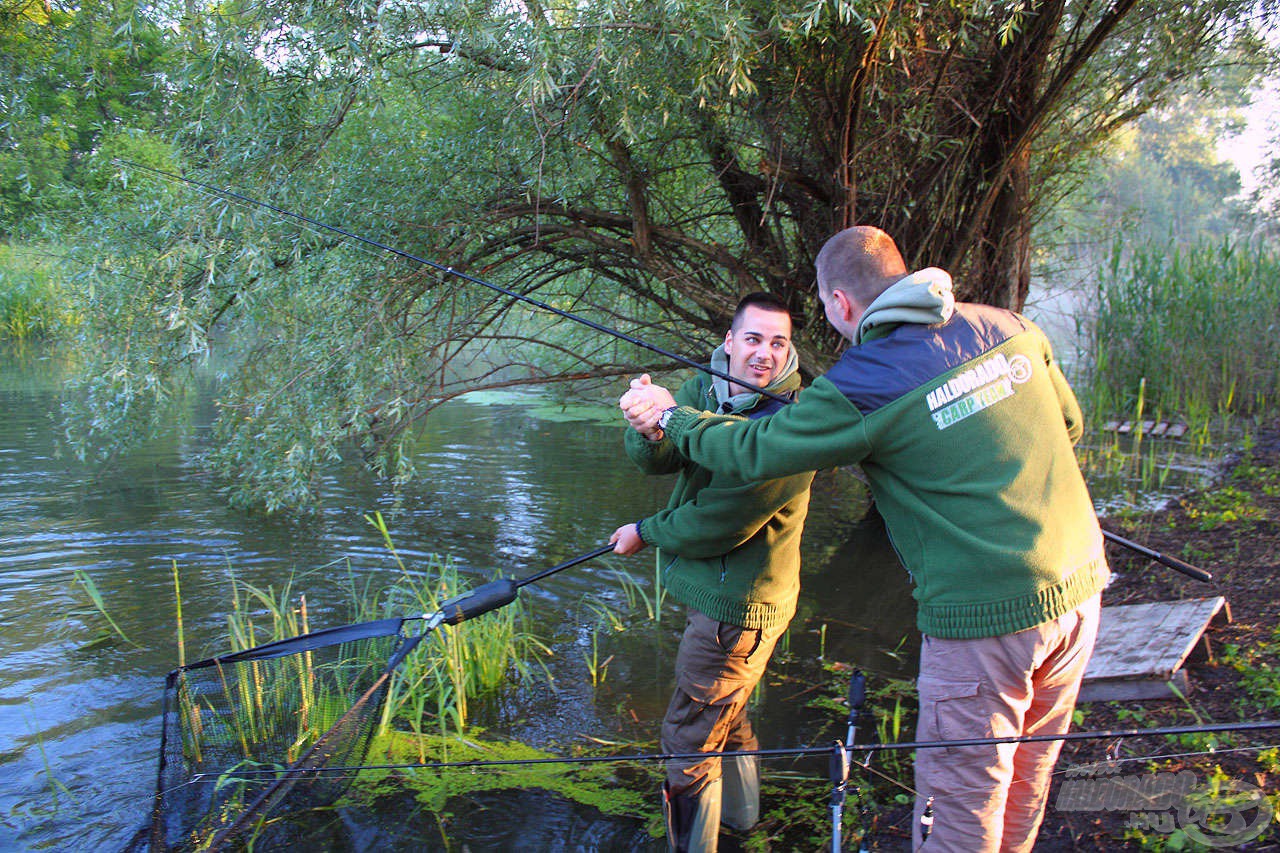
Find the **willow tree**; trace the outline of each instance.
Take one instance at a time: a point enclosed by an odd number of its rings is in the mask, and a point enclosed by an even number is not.
[[[1025,0],[1016,3],[817,0],[612,2],[546,5],[541,2],[269,2],[174,12],[191,55],[173,127],[187,167],[212,184],[226,185],[501,284],[700,358],[742,293],[765,288],[787,299],[797,314],[802,358],[820,368],[836,348],[813,297],[812,258],[830,233],[855,223],[880,225],[897,239],[913,265],[951,269],[963,298],[1019,308],[1028,292],[1031,228],[1077,163],[1108,135],[1172,93],[1193,89],[1203,70],[1225,59],[1261,55],[1250,16],[1270,11],[1251,0],[1188,4],[1171,0]],[[386,451],[414,420],[443,400],[475,387],[617,374],[658,364],[642,352],[528,309],[515,300],[220,200],[167,198],[136,225],[139,277],[119,310],[150,311],[143,326],[111,321],[104,351],[131,352],[136,364],[104,364],[98,376],[153,377],[204,355],[213,341],[240,352],[222,388],[221,459],[271,494],[287,457],[291,497],[304,494],[316,463],[353,439],[386,464],[404,458]],[[120,166],[132,186],[145,178]]]

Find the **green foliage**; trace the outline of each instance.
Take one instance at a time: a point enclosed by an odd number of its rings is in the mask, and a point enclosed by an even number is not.
[[[74,331],[81,321],[67,283],[68,273],[58,260],[56,247],[29,245],[0,244],[0,339],[23,341],[28,339],[66,336]]]
[[[1082,161],[1077,184],[1052,214],[1040,233],[1051,246],[1068,244],[1072,253],[1092,254],[1092,247],[1101,244],[1104,252],[1120,232],[1128,244],[1185,246],[1211,239],[1247,235],[1257,222],[1238,198],[1242,180],[1236,166],[1219,155],[1221,142],[1241,127],[1251,76],[1248,63],[1230,63],[1210,72],[1205,84],[1143,114],[1094,150],[1092,156]]]
[[[164,78],[172,45],[161,22],[169,12],[155,6],[89,1],[74,6],[31,2],[9,3],[0,15],[0,76],[7,81],[5,97],[0,98],[0,236],[35,227],[38,216],[76,213],[77,220],[85,218],[79,193],[96,179],[83,173],[86,158],[98,149],[101,140],[131,128],[147,131],[163,121],[174,90]]]
[[[1106,400],[1107,389],[1124,389],[1131,395],[1142,389],[1149,409],[1167,412],[1254,415],[1274,409],[1280,390],[1280,335],[1276,335],[1276,318],[1280,316],[1280,256],[1271,247],[1226,241],[1181,248],[1148,243],[1127,247],[1118,240],[1110,263],[1100,273],[1095,303],[1097,315],[1091,346],[1095,363],[1089,380],[1096,400]],[[1133,399],[1112,400],[1111,413],[1131,410]]]
[[[88,283],[83,346],[92,355],[67,427],[77,454],[109,459],[167,415],[179,387],[216,354],[220,413],[210,463],[232,480],[238,502],[275,509],[307,502],[323,467],[351,449],[396,482],[414,476],[408,452],[414,425],[440,403],[467,391],[616,376],[652,366],[635,346],[285,217],[221,200],[122,165],[111,156],[167,166],[460,270],[483,274],[536,299],[681,353],[705,357],[743,291],[771,289],[793,304],[802,360],[813,371],[830,361],[837,344],[812,297],[812,256],[833,230],[856,221],[879,223],[901,241],[912,264],[950,267],[967,297],[1015,306],[1025,297],[1028,224],[1059,196],[1066,167],[1108,133],[1177,91],[1209,79],[1202,71],[1227,55],[1251,67],[1267,53],[1252,35],[1253,4],[1238,0],[1207,6],[1161,0],[1115,19],[1103,8],[975,3],[876,5],[852,0],[581,4],[576,6],[324,4],[273,0],[261,5],[157,11],[87,5],[63,21],[28,21],[10,31],[25,39],[13,60],[33,93],[14,103],[9,160],[35,163],[36,145],[60,96],[75,127],[47,143],[68,152],[56,175],[19,187],[23,164],[9,169],[12,218],[67,229]],[[96,76],[128,85],[78,100],[69,58],[55,35],[82,49]],[[89,216],[51,217],[74,202],[92,204]],[[91,103],[110,120],[83,121]]]
[[[361,774],[350,796],[360,798],[399,793],[407,788],[432,813],[449,818],[451,801],[480,792],[533,788],[547,790],[610,815],[633,816],[656,812],[653,791],[658,787],[661,771],[657,766],[646,763],[621,774],[619,766],[604,762],[580,764],[538,764],[486,768],[482,773],[459,770],[430,770],[416,773],[410,767],[394,771],[370,770]],[[414,734],[392,731],[375,738],[369,754],[384,756],[387,763],[532,760],[557,757],[515,741]],[[574,755],[598,755],[603,753],[575,750]]]
[[[1226,525],[1266,518],[1266,513],[1262,508],[1258,507],[1251,494],[1230,485],[1199,494],[1193,506],[1188,502],[1185,506],[1188,518],[1195,522],[1199,530],[1209,531]]]
[[[1238,683],[1248,697],[1241,700],[1242,709],[1247,715],[1256,711],[1273,712],[1280,710],[1280,668],[1276,667],[1280,659],[1280,628],[1275,628],[1267,640],[1249,647],[1242,647],[1237,644],[1227,644],[1223,649],[1221,657],[1223,663],[1238,672]]]

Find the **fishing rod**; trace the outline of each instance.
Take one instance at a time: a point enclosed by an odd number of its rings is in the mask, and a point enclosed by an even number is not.
[[[755,388],[749,381],[737,378],[728,373],[674,353],[610,327],[528,296],[442,264],[312,218],[233,191],[208,184],[174,173],[121,158],[113,158],[115,162],[194,186],[220,197],[237,201],[271,211],[372,247],[377,248],[470,283],[475,284],[611,336],[734,384]],[[763,389],[756,389],[759,394],[778,402],[789,402],[788,398]]]
[[[1124,538],[1104,529],[1102,533],[1104,538],[1129,549],[1195,579],[1206,582],[1210,581],[1214,578],[1211,573],[1174,557],[1161,553]]]
[[[850,750],[856,742],[856,733],[857,721],[865,701],[865,677],[860,670],[855,669],[851,677],[847,703],[849,708],[845,741],[835,740],[832,746],[832,753],[829,763],[829,775],[833,786],[829,805],[832,830],[832,852],[837,853],[842,848],[841,833],[842,816],[850,770]]]
[[[368,770],[420,769],[425,770],[527,766],[558,764],[587,764],[632,761],[662,761],[751,756],[762,758],[800,758],[832,755],[832,746],[801,747],[683,753],[639,753],[627,755],[550,757],[526,759],[482,759],[419,763],[366,764],[350,766],[330,766],[310,771],[318,774],[358,772]],[[864,751],[933,749],[1045,742],[1117,739],[1280,729],[1280,719],[1148,728],[1066,732],[1061,734],[1030,735],[943,740],[841,744],[841,748],[849,754]],[[237,770],[236,776],[275,775],[279,769]],[[854,760],[852,764],[867,769],[863,764]]]
[[[731,383],[751,387],[751,383],[737,378],[728,373],[679,355],[618,330],[528,296],[441,264],[347,230],[233,191],[221,188],[174,173],[121,158],[113,158],[114,162],[199,188],[216,196],[234,200],[279,214],[395,255],[499,293],[624,341]],[[1114,542],[1196,579],[1207,582],[1212,579],[1211,573],[1169,556],[1159,553],[1104,530],[1104,536]],[[763,396],[786,405],[793,402],[791,398],[761,389],[757,390]]]
[[[832,824],[832,852],[837,853],[842,849],[841,833],[842,813],[848,784],[850,767],[852,763],[865,771],[874,773],[896,783],[896,781],[870,766],[875,749],[869,747],[860,762],[852,759],[852,753],[857,747],[857,726],[863,712],[866,698],[866,678],[860,669],[855,669],[851,675],[847,703],[849,710],[846,735],[843,744],[838,740],[833,743],[833,751],[829,766],[829,772],[833,785],[830,805]],[[859,853],[866,853],[871,849],[872,827],[868,806],[860,788],[855,782],[854,793],[857,798],[862,827],[862,831],[859,843]],[[931,821],[933,798],[929,798],[922,824],[927,820]]]

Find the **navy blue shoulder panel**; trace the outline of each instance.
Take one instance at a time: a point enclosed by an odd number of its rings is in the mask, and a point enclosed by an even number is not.
[[[825,375],[864,415],[885,406],[933,379],[993,349],[1011,337],[1029,329],[1026,322],[1020,315],[1007,310],[973,303],[957,303],[955,312],[947,322],[934,325],[902,324],[885,336],[850,348]]]
[[[749,419],[755,419],[767,416],[773,414],[787,404],[779,400],[768,397],[762,397],[760,402],[751,410],[745,415]],[[778,395],[789,402],[794,401],[797,392],[783,392]]]

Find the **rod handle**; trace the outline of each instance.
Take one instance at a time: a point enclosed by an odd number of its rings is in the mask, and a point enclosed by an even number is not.
[[[444,614],[443,621],[448,624],[454,625],[510,603],[516,599],[518,588],[516,581],[504,578],[489,582],[473,590],[450,599],[441,605],[440,612]]]

